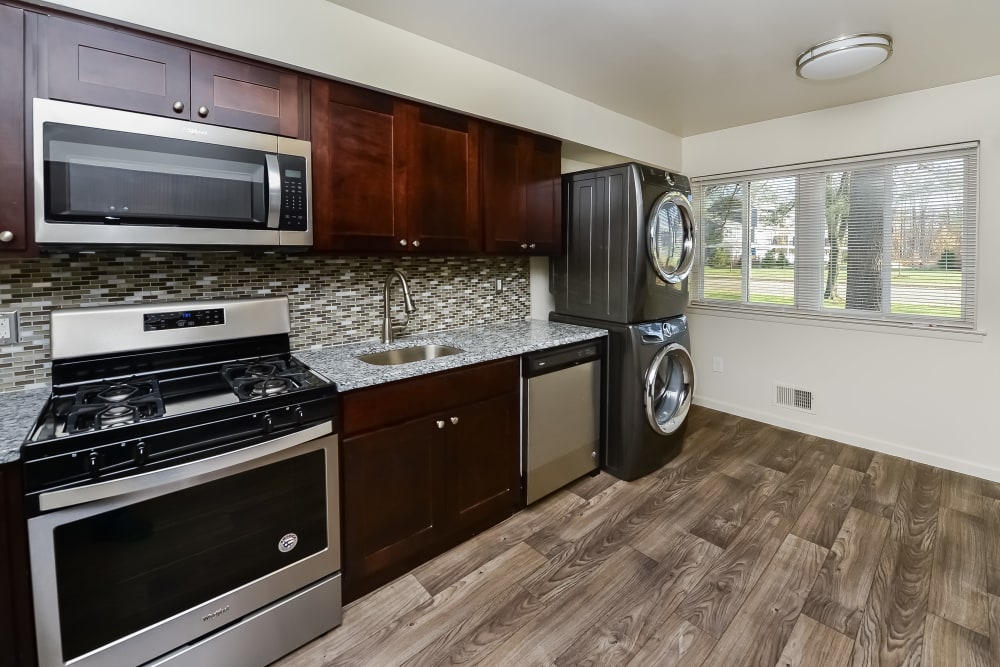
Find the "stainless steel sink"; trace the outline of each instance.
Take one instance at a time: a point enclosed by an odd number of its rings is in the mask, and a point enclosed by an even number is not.
[[[465,351],[458,348],[442,345],[418,345],[388,350],[380,352],[361,355],[356,358],[361,361],[375,365],[397,365],[457,354]]]

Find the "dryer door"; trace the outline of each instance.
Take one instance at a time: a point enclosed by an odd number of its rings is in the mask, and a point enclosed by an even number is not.
[[[680,344],[671,343],[658,351],[646,373],[645,380],[644,400],[646,414],[651,427],[660,434],[668,435],[676,431],[683,423],[690,408],[694,386],[694,369],[691,357],[687,349]]]
[[[661,195],[654,204],[647,226],[648,235],[647,245],[650,261],[657,275],[668,283],[679,283],[688,277],[694,261],[694,223],[693,212],[687,197],[682,193],[674,191]]]

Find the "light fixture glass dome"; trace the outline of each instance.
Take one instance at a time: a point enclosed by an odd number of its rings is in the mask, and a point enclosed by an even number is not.
[[[801,78],[823,80],[847,77],[867,71],[885,62],[892,53],[892,40],[889,35],[873,33],[864,33],[829,40],[816,45],[799,55],[796,61],[796,72]]]

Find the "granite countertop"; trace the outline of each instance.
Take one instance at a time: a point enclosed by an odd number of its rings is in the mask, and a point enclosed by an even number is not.
[[[604,337],[604,330],[538,320],[524,320],[406,336],[389,345],[371,341],[298,352],[297,357],[337,384],[341,392],[456,368],[581,341]],[[20,457],[20,446],[27,437],[51,392],[49,388],[39,388],[0,394],[0,464],[17,461]],[[422,344],[437,344],[454,346],[465,351],[454,355],[393,366],[378,366],[359,361],[356,356],[373,352]]]
[[[0,394],[0,464],[9,463],[20,459],[20,446],[27,437],[39,415],[44,404],[49,397],[51,392],[49,388],[39,388]]]
[[[518,355],[525,353],[606,336],[605,330],[539,320],[524,320],[404,336],[387,345],[372,341],[297,352],[295,356],[335,383],[341,392]],[[448,345],[465,350],[459,354],[392,366],[377,366],[360,361],[356,357],[362,354],[422,344]]]

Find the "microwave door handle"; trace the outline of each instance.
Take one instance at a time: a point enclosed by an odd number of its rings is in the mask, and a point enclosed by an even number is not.
[[[265,158],[267,169],[268,199],[267,229],[278,229],[279,227],[282,189],[281,178],[277,155],[273,154],[267,154]]]

